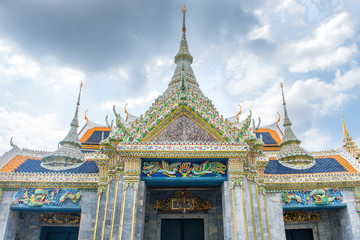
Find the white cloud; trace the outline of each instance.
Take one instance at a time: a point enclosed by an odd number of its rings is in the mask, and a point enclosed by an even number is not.
[[[1,53],[5,54],[11,52],[12,48],[10,45],[5,42],[5,40],[0,39],[0,53]]]
[[[129,78],[129,73],[123,68],[118,68],[118,74],[126,80],[130,79]]]
[[[82,83],[85,79],[85,74],[78,70],[72,68],[66,67],[51,67],[46,69],[47,74],[44,79],[46,84],[52,87],[54,90],[59,92],[65,90],[69,90],[78,91],[81,81]]]
[[[257,26],[255,27],[249,32],[248,37],[249,40],[253,40],[261,38],[262,39],[267,39],[269,38],[269,34],[270,26],[268,25],[264,25],[260,26]]]
[[[245,94],[246,96],[250,96],[257,92],[258,90],[267,85],[271,81],[278,79],[278,76],[277,76],[279,68],[278,66],[268,64],[261,60],[261,59],[250,53],[241,52],[233,55],[227,62],[225,72],[226,79],[229,79],[227,86],[227,91],[232,95],[236,95]]]
[[[79,70],[69,67],[57,66],[55,65],[47,66],[23,54],[22,51],[14,47],[9,43],[5,43],[5,40],[0,40],[0,75],[4,75],[0,79],[2,81],[22,78],[29,79],[39,84],[51,86],[54,90],[59,91],[67,89],[78,91],[79,83],[85,79],[85,74]]]
[[[329,132],[325,132],[321,130],[318,128],[310,128],[299,137],[302,141],[302,147],[309,151],[322,150],[327,150],[333,148],[337,147],[335,146],[331,146],[332,141],[332,137],[330,133]]]
[[[159,96],[160,94],[160,92],[156,91],[150,91],[147,96],[142,96],[135,98],[129,98],[123,101],[116,101],[108,100],[102,103],[101,106],[104,109],[108,109],[106,110],[113,109],[111,108],[115,105],[117,109],[119,108],[123,108],[127,103],[127,109],[136,108],[142,108],[151,103],[154,102],[155,98]]]
[[[274,123],[278,118],[277,112],[281,112],[279,113],[282,114],[282,104],[280,86],[280,81],[279,84],[275,84],[270,87],[260,95],[256,98],[252,100],[247,100],[240,103],[243,111],[242,116],[247,115],[249,110],[251,110],[253,114],[253,118],[257,120],[259,116],[261,119],[261,126],[265,126]]]
[[[53,113],[49,114],[43,114],[38,116],[34,116],[24,112],[18,111],[14,111],[8,108],[0,106],[0,152],[4,152],[11,149],[9,142],[10,138],[14,136],[14,143],[20,147],[24,147],[37,150],[55,150],[59,141],[63,139],[66,135],[66,131],[61,124],[57,115]]]
[[[295,43],[290,44],[284,48],[284,59],[290,58],[290,71],[295,72],[306,72],[314,70],[320,70],[336,68],[337,67],[348,62],[355,57],[358,52],[357,44],[342,46],[345,42],[345,41],[353,36],[355,25],[350,14],[346,12],[343,12],[336,15],[332,18],[321,23],[320,26],[313,31],[312,36]]]
[[[11,56],[7,55],[4,55],[0,56],[0,73],[1,73],[7,77],[24,78],[33,79],[31,80],[36,80],[39,75],[40,68],[37,62],[25,56],[17,54],[15,54]]]
[[[146,76],[148,81],[150,85],[154,83],[160,82],[164,83],[164,82],[168,83],[169,82],[172,75],[173,67],[173,59],[162,56],[163,57],[157,57],[152,59],[147,63],[145,64]]]

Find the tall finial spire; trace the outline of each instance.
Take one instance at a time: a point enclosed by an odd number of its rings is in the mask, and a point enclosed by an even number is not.
[[[81,151],[82,146],[80,142],[79,137],[77,133],[77,128],[79,127],[78,116],[79,108],[80,104],[81,92],[83,84],[81,82],[77,104],[74,117],[70,125],[71,127],[67,135],[63,140],[59,142],[60,147],[54,152],[42,158],[42,166],[48,169],[58,170],[77,167],[78,166],[85,161],[84,155]]]
[[[182,9],[183,15],[183,21],[182,36],[182,40],[186,40],[186,33],[185,18],[186,9],[185,4]]]
[[[292,125],[288,116],[286,105],[285,97],[284,95],[283,84],[281,81],[280,87],[281,85],[282,97],[283,101],[284,115],[284,121],[283,125],[285,126],[286,125]]]
[[[79,108],[80,104],[81,92],[82,90],[83,84],[81,81],[80,88],[78,98],[78,100],[76,106],[75,114],[73,119],[70,125],[71,126],[79,127],[78,116]]]

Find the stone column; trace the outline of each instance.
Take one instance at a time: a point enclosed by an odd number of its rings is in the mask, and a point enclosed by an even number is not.
[[[357,239],[360,235],[360,218],[359,213],[356,208],[356,201],[358,196],[354,195],[354,191],[348,191],[344,190],[346,191],[342,191],[344,201],[342,202],[347,204],[347,207],[339,210],[339,214],[341,230],[343,239]]]
[[[270,239],[269,234],[270,230],[268,226],[269,224],[266,203],[264,200],[265,191],[261,179],[261,175],[263,166],[259,167],[257,163],[251,160],[248,155],[248,159],[242,158],[233,158],[228,161],[229,182],[224,182],[222,192],[223,190],[223,205],[224,231],[225,239],[240,239],[257,240]],[[257,160],[258,157],[253,157]]]
[[[10,206],[13,201],[14,196],[16,192],[14,191],[4,191],[1,197],[0,206],[0,239],[14,239],[18,225],[18,218],[19,212],[10,210]]]
[[[283,205],[281,201],[282,197],[281,198],[281,193],[267,193],[265,197],[267,209],[269,227],[270,231],[270,238],[274,240],[284,240],[286,239],[285,234],[285,227],[283,217]]]
[[[120,218],[119,240],[125,240],[142,239],[143,234],[144,210],[144,206],[145,188],[144,184],[140,184],[141,158],[125,158],[124,160],[125,168],[124,172],[123,195],[123,202],[121,211]],[[143,224],[140,228],[137,224]],[[142,201],[141,205],[137,204]]]
[[[81,203],[80,201],[81,209],[81,219],[79,227],[79,239],[93,239],[95,223],[96,219],[96,210],[95,212],[97,205],[97,196],[96,192],[82,192]]]

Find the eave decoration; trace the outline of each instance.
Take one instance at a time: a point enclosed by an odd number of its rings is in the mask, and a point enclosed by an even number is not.
[[[305,189],[301,192],[284,192],[282,195],[282,201],[286,206],[293,205],[300,205],[298,206],[305,205],[333,205],[340,204],[343,200],[343,196],[341,192],[337,188],[333,189],[329,189],[319,188],[313,190]]]
[[[173,196],[167,199],[161,201],[157,200],[153,203],[153,207],[155,210],[162,211],[184,211],[182,212],[191,211],[203,211],[211,209],[212,205],[209,201],[203,201],[193,196],[191,192],[186,190],[179,190],[175,192]]]
[[[226,177],[226,165],[220,162],[215,162],[205,161],[201,163],[185,162],[169,162],[162,160],[160,163],[159,161],[153,162],[143,162],[142,171],[142,176],[153,177],[200,177],[204,176],[213,177]]]
[[[78,206],[81,196],[80,191],[73,189],[64,189],[56,188],[52,189],[34,188],[24,188],[15,193],[13,205],[19,206],[38,207],[65,207]]]

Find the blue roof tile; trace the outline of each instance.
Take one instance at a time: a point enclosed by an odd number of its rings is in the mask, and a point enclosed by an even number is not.
[[[332,158],[316,158],[315,161],[316,161],[315,165],[308,169],[300,170],[298,169],[294,169],[286,167],[281,164],[280,164],[278,160],[270,160],[265,169],[265,174],[298,174],[317,173],[338,172],[347,172],[347,171],[336,159]]]
[[[13,171],[15,172],[40,173],[38,172],[47,173],[55,173],[53,172],[60,173],[98,173],[99,171],[98,167],[94,161],[86,161],[80,166],[76,168],[65,170],[60,170],[58,171],[46,169],[40,166],[41,162],[40,160],[30,159],[28,159],[16,169]]]
[[[102,134],[104,133],[103,139],[106,139],[108,137],[110,132],[108,131],[94,131],[91,136],[87,139],[85,143],[100,143],[100,142],[102,139]]]
[[[277,143],[274,139],[269,132],[264,132],[258,133],[259,132],[255,133],[257,138],[260,138],[260,135],[262,135],[262,138],[265,145],[269,144],[273,144],[277,145]]]

